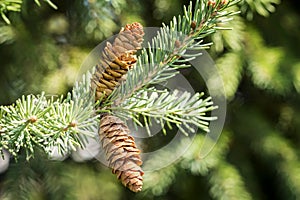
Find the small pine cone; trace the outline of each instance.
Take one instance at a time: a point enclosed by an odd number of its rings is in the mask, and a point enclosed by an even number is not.
[[[91,86],[92,90],[96,89],[95,99],[98,100],[107,98],[112,92],[120,83],[119,82],[125,79],[125,75],[129,69],[133,68],[137,60],[135,54],[138,49],[141,49],[141,45],[143,41],[143,36],[144,34],[142,25],[138,23],[131,24],[127,24],[120,32],[117,36],[112,44],[107,42],[106,46],[103,51],[101,56],[100,63],[96,67],[96,71],[92,77]]]
[[[131,191],[136,192],[141,191],[143,183],[143,179],[142,177],[144,173],[141,168],[142,162],[140,156],[140,150],[136,147],[135,142],[133,137],[128,135],[129,130],[125,123],[117,117],[109,115],[107,115],[101,118],[99,132],[100,139],[102,146],[106,153],[106,157],[108,161],[110,168],[112,168],[112,172],[117,175],[120,180],[124,186],[128,187]]]

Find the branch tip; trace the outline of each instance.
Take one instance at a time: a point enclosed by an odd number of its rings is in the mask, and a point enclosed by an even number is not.
[[[28,120],[30,123],[34,123],[38,120],[37,116],[33,115],[34,116],[30,116]]]
[[[77,122],[76,121],[72,121],[69,123],[69,127],[76,127],[77,126]]]

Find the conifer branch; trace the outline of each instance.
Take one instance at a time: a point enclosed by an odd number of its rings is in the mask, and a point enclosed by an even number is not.
[[[193,10],[192,5],[184,9],[184,15],[173,19],[169,26],[163,26],[157,36],[148,45],[149,49],[143,49],[137,61],[134,54],[141,46],[143,33],[140,25],[136,23],[127,26],[121,31],[119,41],[118,36],[115,43],[108,45],[103,54],[104,61],[112,68],[108,69],[97,68],[83,76],[82,81],[76,83],[72,92],[68,94],[66,98],[47,98],[45,94],[24,96],[13,105],[0,107],[0,151],[7,149],[16,159],[21,151],[25,151],[27,160],[33,157],[36,148],[42,148],[47,154],[51,154],[53,147],[58,147],[59,152],[63,154],[79,147],[85,147],[85,136],[93,136],[92,130],[99,125],[99,117],[95,113],[95,100],[94,95],[97,90],[105,97],[101,101],[99,112],[112,113],[117,116],[127,115],[139,124],[139,117],[143,117],[148,131],[152,119],[158,120],[166,132],[163,123],[174,124],[186,134],[188,130],[193,131],[192,125],[199,127],[203,130],[208,131],[208,121],[215,119],[204,114],[216,108],[212,103],[210,98],[202,100],[202,94],[192,95],[186,92],[179,98],[178,91],[172,92],[146,89],[148,85],[166,81],[175,75],[174,70],[189,66],[185,63],[200,55],[196,50],[207,48],[212,44],[203,43],[202,39],[219,28],[218,24],[230,20],[230,16],[237,12],[228,12],[224,9],[233,5],[238,1],[228,2],[224,1],[198,0]],[[103,89],[99,90],[99,82],[106,80],[120,81],[111,77],[118,77],[125,74],[124,69],[128,70],[125,81],[121,82],[120,87],[117,83],[112,87],[110,83],[102,82],[113,92],[107,99]]]
[[[201,55],[198,50],[209,48],[212,43],[203,43],[203,39],[217,30],[226,29],[218,25],[231,20],[230,16],[237,14],[239,12],[229,11],[225,9],[235,5],[238,1],[216,1],[198,0],[194,8],[191,3],[188,8],[184,7],[184,15],[173,19],[169,26],[163,25],[158,34],[148,45],[148,49],[142,49],[135,65],[126,74],[126,81],[116,84],[112,80],[111,83],[117,87],[113,87],[113,91],[108,92],[112,94],[104,97],[101,103],[99,113],[108,109],[118,116],[124,119],[132,118],[136,125],[145,126],[151,136],[149,127],[152,119],[161,124],[163,132],[166,133],[164,122],[171,128],[171,123],[175,124],[185,135],[188,131],[196,132],[192,126],[197,126],[208,133],[208,122],[216,118],[212,117],[204,117],[206,113],[216,108],[212,103],[210,98],[203,100],[201,98],[204,94],[197,94],[193,96],[186,91],[180,99],[177,91],[171,93],[167,91],[159,91],[154,89],[149,93],[148,86],[166,81],[174,76],[178,73],[177,69],[189,67],[186,63]],[[94,81],[99,88],[104,82],[105,76],[101,74],[101,70],[97,70],[100,74],[97,79],[98,83]],[[104,50],[104,60],[109,60],[107,51],[108,45]],[[138,120],[142,117],[144,125]],[[110,62],[115,62],[111,58]],[[184,100],[181,104],[179,100]]]
[[[177,90],[170,92],[166,90],[156,90],[155,88],[151,88],[148,92],[142,91],[125,101],[121,105],[110,108],[113,112],[121,117],[126,118],[130,117],[138,124],[146,127],[149,135],[152,135],[149,128],[154,120],[161,125],[163,131],[166,135],[166,129],[164,125],[165,121],[170,128],[171,124],[175,124],[187,136],[189,131],[195,132],[193,125],[207,132],[209,131],[208,126],[210,121],[216,119],[215,117],[205,117],[206,113],[216,108],[216,106],[212,106],[212,102],[210,97],[202,100],[204,93],[197,93],[193,95],[188,92],[181,92]],[[139,122],[139,119],[143,119],[144,123]]]
[[[231,19],[231,16],[236,14],[239,12],[229,11],[225,10],[234,5],[239,1],[232,1],[228,2],[223,0],[211,1],[213,0],[197,0],[194,9],[191,2],[188,8],[184,7],[184,15],[182,16],[174,17],[169,26],[163,25],[158,34],[148,45],[148,49],[143,48],[141,54],[138,58],[136,66],[128,72],[126,81],[117,88],[108,99],[109,101],[113,101],[115,105],[118,105],[133,95],[135,92],[152,84],[163,82],[172,77],[175,76],[174,70],[187,67],[189,66],[184,63],[192,60],[200,54],[197,50],[209,48],[212,43],[203,43],[203,38],[214,33],[217,29],[226,29],[218,25],[224,23]]]
[[[86,136],[91,136],[95,135],[92,131],[94,126],[98,126],[98,116],[94,114],[94,98],[91,98],[91,92],[89,86],[90,85],[91,73],[88,72],[87,74],[83,76],[83,81],[80,83],[76,83],[72,93],[68,95],[65,100],[62,95],[59,99],[52,97],[47,99],[44,93],[37,95],[22,96],[22,98],[17,100],[15,104],[0,107],[0,151],[7,150],[16,158],[21,151],[25,151],[27,160],[34,156],[35,148],[42,148],[49,156],[52,152],[54,147],[58,147],[59,153],[63,154],[75,149],[78,147],[85,147]]]

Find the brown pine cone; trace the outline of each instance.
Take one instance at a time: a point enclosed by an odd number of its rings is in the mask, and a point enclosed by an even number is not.
[[[138,49],[141,49],[141,45],[143,41],[144,34],[142,25],[136,22],[132,24],[127,24],[120,32],[117,36],[112,44],[107,42],[106,46],[103,51],[101,56],[100,63],[96,66],[96,70],[92,77],[91,86],[92,90],[96,89],[95,100],[104,99],[108,97],[112,92],[120,83],[120,81],[125,79],[125,75],[129,69],[131,69],[135,64],[137,60],[135,54]]]
[[[109,115],[101,117],[99,132],[100,140],[104,149],[106,153],[106,157],[111,168],[113,173],[117,175],[118,179],[122,182],[123,185],[127,187],[134,192],[138,192],[141,191],[143,183],[143,179],[142,177],[144,173],[140,166],[143,164],[140,157],[140,150],[136,147],[135,142],[133,137],[128,135],[130,131],[123,121],[117,117]]]

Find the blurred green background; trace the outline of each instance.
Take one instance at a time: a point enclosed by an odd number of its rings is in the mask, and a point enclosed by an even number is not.
[[[0,174],[0,199],[30,199],[34,200],[47,199],[112,200],[139,199],[220,199],[224,200],[263,199],[300,199],[300,58],[300,4],[293,0],[244,0],[237,6],[242,12],[230,22],[231,31],[221,31],[206,40],[215,42],[209,52],[215,61],[224,81],[228,107],[225,128],[214,150],[205,159],[200,159],[198,154],[204,136],[199,134],[192,145],[180,160],[172,165],[145,175],[144,190],[138,194],[134,194],[122,186],[110,171],[96,160],[76,162],[71,158],[66,158],[63,162],[46,160],[43,155],[37,156],[29,162],[21,160],[17,163],[12,159],[9,167]],[[65,94],[70,91],[78,75],[82,63],[92,49],[102,41],[118,32],[123,25],[136,21],[150,27],[161,26],[162,22],[168,23],[172,17],[182,13],[182,6],[189,4],[188,0],[78,0],[52,1],[58,8],[54,9],[42,0],[40,7],[32,0],[25,0],[20,6],[20,12],[8,11],[6,15],[10,21],[10,25],[0,19],[0,101],[3,106],[12,103],[23,94],[38,93],[44,90],[48,95]],[[185,74],[190,81],[197,83],[202,79],[191,72]],[[9,1],[0,1],[0,10],[5,9],[4,3]],[[193,85],[196,90],[202,90],[203,85]],[[151,162],[160,162],[159,158]]]

